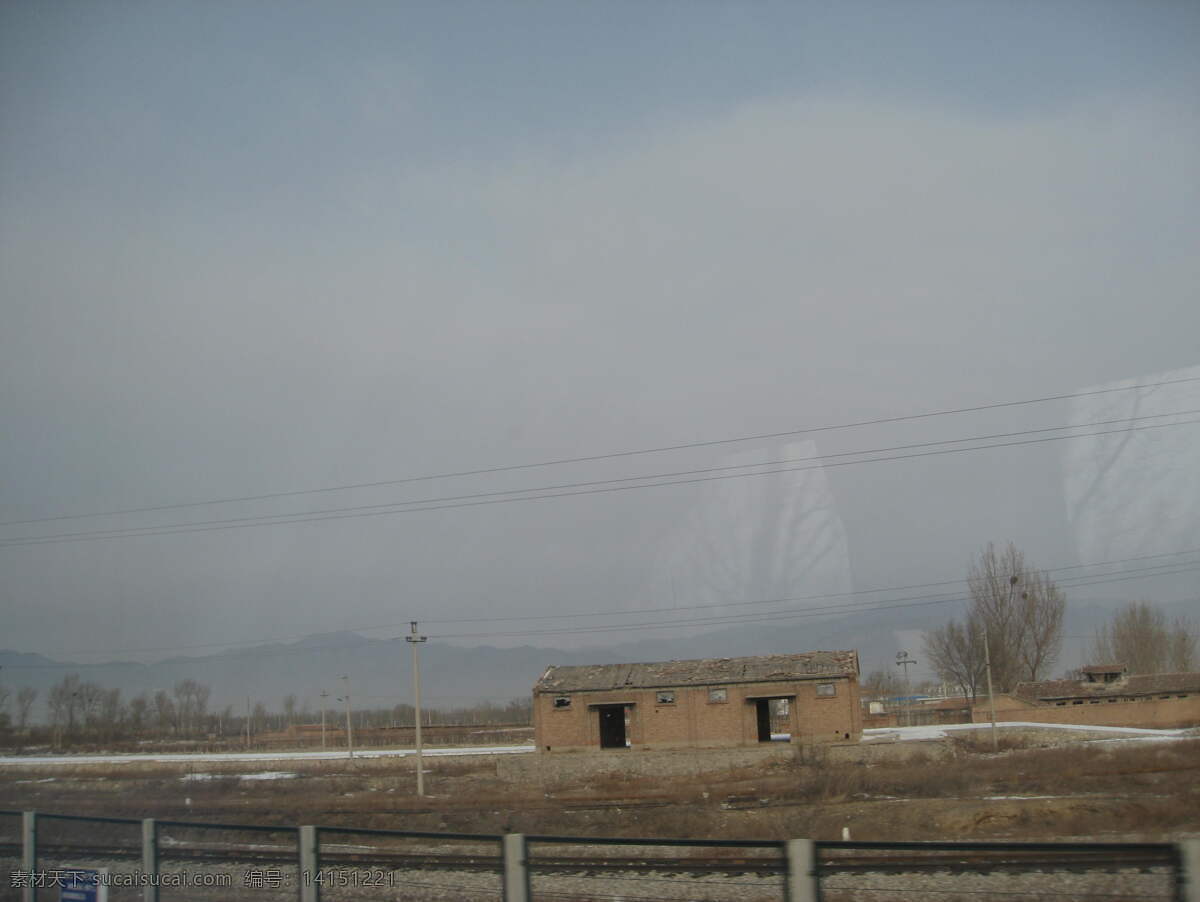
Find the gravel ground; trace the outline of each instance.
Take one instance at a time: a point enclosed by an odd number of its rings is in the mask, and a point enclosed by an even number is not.
[[[1113,868],[1104,870],[971,873],[939,872],[882,873],[834,873],[822,878],[822,902],[1030,902],[1148,902],[1173,899],[1173,875],[1168,868]],[[749,873],[707,874],[662,871],[619,874],[578,872],[533,875],[533,899],[551,902],[670,902],[779,902],[784,898],[781,876]],[[501,899],[500,876],[497,872],[420,870],[382,872],[333,868],[321,894],[325,902],[349,902],[353,900],[388,900],[394,902],[481,902]],[[296,869],[282,868],[283,886],[247,886],[247,878],[257,881],[250,865],[232,864],[228,866],[190,865],[186,869],[195,883],[220,875],[231,875],[231,885],[226,888],[163,888],[161,902],[269,902],[296,899]],[[112,873],[133,873],[137,864],[119,861],[75,861],[74,866],[108,867]],[[109,895],[110,902],[140,899],[140,892],[132,888],[112,888]],[[19,893],[6,878],[0,888],[0,900],[19,900]],[[16,859],[5,859],[2,864],[10,873],[20,867]],[[56,889],[39,892],[40,899],[57,899]],[[47,862],[43,868],[65,865]]]
[[[939,872],[883,874],[833,874],[824,880],[822,886],[822,902],[918,902],[1002,902],[1007,899],[1025,902],[1081,902],[1087,900],[1150,902],[1157,899],[1170,900],[1174,898],[1173,874],[1169,868],[1115,868],[1107,870],[974,873]]]

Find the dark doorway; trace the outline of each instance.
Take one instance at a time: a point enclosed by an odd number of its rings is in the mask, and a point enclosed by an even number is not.
[[[760,742],[768,742],[772,741],[771,715],[770,699],[758,699],[756,702],[756,713],[758,740]]]
[[[607,705],[598,707],[600,734],[600,748],[619,748],[623,749],[627,747],[626,739],[625,706],[621,705]]]

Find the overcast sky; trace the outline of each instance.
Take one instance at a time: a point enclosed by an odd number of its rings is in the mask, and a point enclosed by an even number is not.
[[[1199,408],[1200,365],[1200,5],[1182,2],[980,3],[219,3],[15,1],[0,6],[0,514],[0,646],[80,660],[165,656],[198,645],[371,627],[374,637],[406,632],[407,621],[588,612],[828,593],[958,578],[985,543],[1015,541],[1036,564],[1053,567],[1200,548],[1200,426],[1166,418],[1144,432],[838,467],[848,451]],[[2,545],[26,537],[348,507],[824,455],[825,469],[533,501],[160,536]],[[573,465],[147,513],[30,523],[13,521],[302,490],[640,449],[1164,380],[1160,389]],[[1071,603],[1138,597],[1172,602],[1200,596],[1193,573],[1068,591]],[[427,633],[478,632],[479,624],[429,624]]]

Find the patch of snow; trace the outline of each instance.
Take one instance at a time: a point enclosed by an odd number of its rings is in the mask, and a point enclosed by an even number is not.
[[[260,772],[258,773],[243,774],[239,776],[239,780],[248,781],[291,779],[296,778],[299,774],[292,772]]]
[[[32,766],[57,765],[139,763],[199,762],[289,761],[318,760],[343,760],[347,758],[346,750],[326,750],[309,752],[243,752],[221,753],[151,753],[104,755],[63,755],[7,756],[0,757],[0,765],[28,765]],[[482,746],[423,749],[423,755],[427,757],[533,753],[535,749],[531,743],[517,746]],[[415,749],[369,749],[355,751],[354,758],[374,758],[403,757],[415,754]]]
[[[1165,740],[1185,738],[1190,731],[1184,729],[1155,729],[1074,724],[998,721],[997,728],[1040,729],[1108,733],[1121,736],[1154,740]],[[915,740],[930,740],[946,738],[949,733],[976,730],[990,730],[991,723],[972,723],[878,728],[871,728],[863,731],[863,737],[865,741],[893,738],[904,741]]]
[[[993,796],[981,797],[985,800],[1038,800],[1064,798],[1071,798],[1066,796],[1050,795],[1033,795],[1029,796],[1017,795],[1002,795],[998,796]]]

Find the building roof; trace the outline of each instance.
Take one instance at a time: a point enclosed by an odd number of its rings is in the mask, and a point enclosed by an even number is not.
[[[1097,674],[1112,673],[1121,673],[1126,671],[1126,665],[1114,663],[1112,664],[1103,664],[1089,665],[1081,668],[1080,672],[1086,674],[1093,673]]]
[[[1012,694],[1028,701],[1046,701],[1079,698],[1144,696],[1166,694],[1200,692],[1200,671],[1168,674],[1132,674],[1112,682],[1098,683],[1075,680],[1056,680],[1018,683]]]
[[[550,666],[535,685],[534,692],[594,691],[630,688],[649,688],[800,680],[855,675],[860,671],[856,651],[816,651],[807,653],[731,658],[704,659],[650,663],[629,663],[583,666]]]

